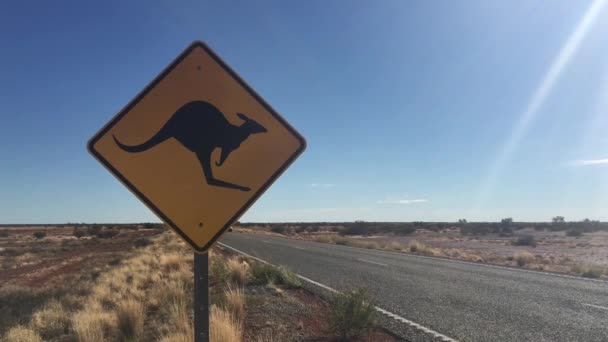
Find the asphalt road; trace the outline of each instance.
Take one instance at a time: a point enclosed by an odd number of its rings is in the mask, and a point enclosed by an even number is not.
[[[604,341],[608,341],[608,283],[537,273],[429,258],[423,258],[409,255],[344,247],[268,236],[233,233],[227,233],[220,241],[227,245],[272,263],[285,265],[297,273],[338,290],[360,287],[365,287],[376,299],[380,307],[459,341]]]

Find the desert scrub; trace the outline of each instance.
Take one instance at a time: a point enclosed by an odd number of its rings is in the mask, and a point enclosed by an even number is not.
[[[518,238],[512,242],[513,245],[518,246],[529,246],[536,247],[537,243],[533,235],[523,235]]]
[[[284,286],[290,288],[297,288],[301,286],[301,281],[294,273],[283,267],[276,267],[268,264],[258,263],[254,263],[251,269],[252,281],[255,284],[269,284],[271,283]]]
[[[61,336],[68,333],[70,324],[69,315],[64,309],[61,303],[55,300],[51,300],[41,309],[33,314],[30,324],[33,329],[39,333],[41,337],[47,340]]]
[[[29,328],[19,325],[17,325],[9,330],[2,339],[3,342],[42,342],[42,338],[33,330]]]
[[[249,264],[245,261],[241,261],[236,257],[232,257],[226,262],[226,266],[228,273],[228,279],[233,283],[237,285],[245,285],[249,277],[250,268]]]
[[[115,311],[117,324],[118,329],[124,341],[125,340],[132,341],[137,339],[142,336],[143,332],[145,315],[144,306],[138,301],[133,299],[129,299],[120,303]]]
[[[531,253],[526,251],[520,251],[515,253],[513,258],[516,262],[519,267],[524,266],[534,261],[535,260],[535,256]]]
[[[228,312],[214,305],[211,307],[210,324],[210,341],[227,342],[241,342],[242,340],[243,332],[242,323]]]
[[[351,340],[363,336],[370,331],[375,322],[375,307],[371,298],[365,290],[360,289],[343,294],[336,295],[330,302],[330,327],[339,337],[345,340]]]
[[[604,271],[603,267],[596,265],[592,265],[579,264],[572,266],[572,267],[571,271],[578,274],[583,277],[595,279],[599,278],[603,275]]]

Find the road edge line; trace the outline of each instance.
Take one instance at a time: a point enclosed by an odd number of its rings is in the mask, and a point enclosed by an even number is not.
[[[459,342],[454,339],[407,319],[375,305],[375,310],[392,319],[405,324],[413,328],[421,331],[432,336],[435,340],[443,342]],[[341,294],[341,292],[328,286],[296,273],[294,273],[298,278],[333,293]],[[275,265],[262,259],[256,257],[221,242],[216,243],[221,246],[265,264],[275,266]]]

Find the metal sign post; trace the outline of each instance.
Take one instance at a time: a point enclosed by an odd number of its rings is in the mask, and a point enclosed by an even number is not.
[[[208,256],[207,252],[204,254],[194,253],[194,325],[194,342],[209,342],[209,307]]]

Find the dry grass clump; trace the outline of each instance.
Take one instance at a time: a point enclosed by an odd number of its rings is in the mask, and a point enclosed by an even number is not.
[[[242,341],[243,332],[241,322],[232,316],[229,312],[212,305],[210,319],[210,341],[219,342],[238,342]]]
[[[42,338],[32,329],[21,325],[17,325],[9,330],[2,339],[3,342],[43,342]]]
[[[161,255],[160,259],[160,263],[163,268],[164,269],[168,271],[177,270],[179,270],[183,265],[183,261],[182,263],[183,256],[177,253],[173,253],[169,254]]]
[[[595,279],[600,278],[605,272],[604,268],[600,266],[596,265],[577,264],[573,266],[572,265],[571,271],[583,277]]]
[[[523,266],[532,262],[535,260],[535,256],[531,253],[526,251],[520,251],[515,253],[513,258],[516,262],[519,267]]]
[[[116,325],[115,318],[110,313],[104,312],[100,306],[94,305],[73,315],[71,319],[72,323],[72,328],[78,341],[83,342],[101,342],[111,340],[115,333],[114,329]]]
[[[241,261],[237,258],[234,257],[229,259],[226,263],[226,266],[228,273],[229,280],[238,285],[242,285],[246,284],[246,283],[249,278],[250,269],[249,264],[245,261]]]
[[[326,235],[315,235],[312,239],[313,241],[321,243],[334,243],[334,239],[330,236]]]
[[[144,307],[141,302],[133,299],[128,299],[128,300],[121,302],[118,306],[115,312],[117,325],[119,331],[124,340],[132,340],[142,336],[143,332],[145,314]]]
[[[49,339],[53,337],[60,336],[67,333],[69,329],[70,321],[68,313],[64,309],[62,304],[55,300],[51,300],[40,310],[33,314],[30,326],[41,335],[42,338]]]
[[[229,312],[235,319],[239,321],[243,321],[245,316],[245,308],[246,302],[244,290],[242,287],[238,287],[234,288],[230,286],[226,289],[224,293],[225,297],[225,310]]]

